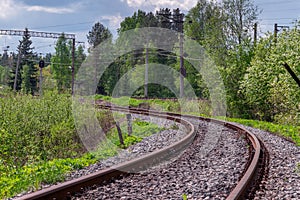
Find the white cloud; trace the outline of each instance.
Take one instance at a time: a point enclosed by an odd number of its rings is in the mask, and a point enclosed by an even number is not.
[[[140,8],[147,8],[151,7],[156,9],[154,10],[158,10],[160,8],[179,8],[180,10],[187,11],[193,7],[195,6],[198,1],[198,0],[157,0],[126,0],[126,4],[127,3],[129,7]]]
[[[109,22],[109,27],[116,29],[120,27],[119,26],[122,20],[123,20],[123,16],[122,18],[119,12],[118,14],[114,15],[111,15],[101,16],[101,20],[108,20]]]
[[[18,13],[19,8],[20,4],[17,3],[13,0],[0,0],[0,19],[5,19],[13,16],[17,14],[15,13]]]
[[[71,4],[65,7],[54,7],[46,6],[32,5],[27,5],[20,1],[16,0],[0,0],[0,19],[6,19],[10,17],[16,16],[19,13],[25,10],[25,11],[30,12],[44,12],[48,13],[59,14],[73,13],[82,5],[79,3],[75,4]]]
[[[62,14],[71,13],[75,12],[75,9],[73,8],[64,8],[54,7],[38,6],[25,6],[26,10],[30,12],[31,11],[44,12],[58,14]]]

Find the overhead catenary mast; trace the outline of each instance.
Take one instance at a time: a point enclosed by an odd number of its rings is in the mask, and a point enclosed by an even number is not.
[[[61,37],[63,34],[66,39],[71,39],[72,41],[72,64],[71,68],[72,74],[72,80],[71,87],[72,95],[74,92],[74,87],[75,69],[75,34],[71,34],[48,32],[31,31],[19,30],[0,30],[0,35],[22,36],[23,36],[26,34],[27,34],[31,37],[51,38],[55,38],[54,39]],[[15,89],[15,85],[17,84],[14,84],[14,91]],[[18,66],[16,69],[17,72],[18,68]]]

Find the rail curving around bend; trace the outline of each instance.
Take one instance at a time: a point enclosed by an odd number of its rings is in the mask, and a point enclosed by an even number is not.
[[[128,108],[116,106],[109,106],[97,105],[99,108],[128,113],[132,113],[152,116],[155,117],[164,118],[178,122],[185,126],[188,131],[187,135],[179,141],[169,146],[140,157],[91,174],[69,181],[55,185],[50,187],[18,198],[19,200],[38,199],[69,199],[73,193],[83,191],[83,188],[96,184],[100,184],[115,177],[129,173],[146,169],[157,164],[163,160],[180,154],[185,149],[186,149],[193,140],[195,136],[195,128],[189,121],[182,119],[182,117],[208,121],[214,123],[223,125],[238,132],[238,133],[243,134],[247,137],[250,142],[250,146],[252,146],[252,155],[250,155],[250,162],[248,163],[248,167],[245,171],[244,174],[236,186],[231,192],[227,198],[228,200],[239,199],[243,199],[247,194],[250,187],[253,187],[253,183],[257,180],[257,176],[259,175],[258,170],[263,152],[259,141],[254,134],[243,128],[234,124],[214,119],[186,115],[182,115],[174,113],[134,108]]]

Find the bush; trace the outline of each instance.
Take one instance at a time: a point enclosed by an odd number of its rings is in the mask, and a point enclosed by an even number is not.
[[[0,120],[1,133],[0,144],[0,157],[4,159],[6,167],[19,167],[23,166],[29,161],[31,162],[43,160],[50,160],[56,158],[76,157],[82,149],[78,141],[71,109],[71,101],[69,95],[59,95],[55,93],[47,93],[44,97],[40,98],[24,95],[18,95],[4,98],[0,98],[0,111],[1,115]]]

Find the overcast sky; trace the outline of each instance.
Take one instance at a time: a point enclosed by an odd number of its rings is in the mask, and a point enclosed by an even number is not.
[[[26,26],[29,30],[72,33],[76,34],[76,40],[86,42],[86,35],[91,29],[95,22],[99,21],[110,29],[114,34],[120,23],[125,17],[130,16],[138,9],[146,11],[154,11],[159,8],[163,8],[167,7],[172,9],[179,8],[185,13],[197,4],[197,0],[0,0],[0,29],[24,29]],[[262,35],[267,31],[273,31],[274,23],[281,25],[285,25],[292,26],[292,22],[300,17],[300,0],[254,0],[254,2],[262,11],[259,17],[259,27],[260,35]],[[40,39],[32,38],[34,47],[36,52],[45,52],[49,51],[54,52],[55,39]],[[3,47],[10,46],[9,51],[16,51],[16,46],[21,38],[14,36],[0,36],[0,50],[2,54]]]

